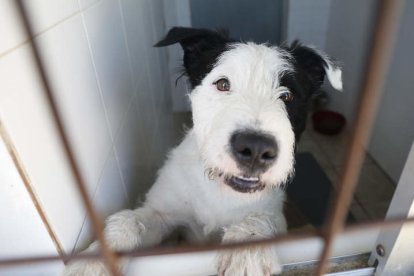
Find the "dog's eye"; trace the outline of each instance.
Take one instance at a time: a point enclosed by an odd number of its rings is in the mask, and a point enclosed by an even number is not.
[[[279,99],[283,100],[285,102],[290,102],[292,101],[294,97],[293,93],[292,93],[289,91],[284,91],[286,92],[282,92],[279,97]]]
[[[225,78],[222,78],[213,83],[215,85],[216,85],[217,90],[222,91],[229,91],[230,89],[230,84],[229,80]]]

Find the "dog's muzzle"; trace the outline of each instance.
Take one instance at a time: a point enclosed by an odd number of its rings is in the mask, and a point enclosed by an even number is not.
[[[273,136],[255,131],[245,130],[247,131],[235,132],[230,139],[230,146],[232,155],[238,166],[246,175],[253,176],[259,175],[267,170],[276,160],[278,153],[278,146]]]

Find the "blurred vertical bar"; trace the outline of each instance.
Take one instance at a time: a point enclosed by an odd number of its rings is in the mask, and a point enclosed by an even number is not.
[[[320,257],[320,261],[316,271],[316,275],[323,275],[327,269],[329,256],[330,256],[335,235],[343,230],[345,218],[355,189],[365,153],[365,146],[370,136],[380,98],[383,84],[383,80],[386,75],[399,21],[399,16],[404,4],[404,0],[383,0],[378,12],[371,49],[361,93],[360,103],[358,109],[349,146],[347,151],[338,189],[331,201],[331,206],[326,228],[324,230],[324,247]]]
[[[87,213],[91,221],[92,227],[99,243],[102,256],[109,272],[113,275],[120,275],[120,271],[118,269],[118,257],[109,247],[104,237],[103,230],[103,225],[101,220],[95,211],[88,196],[83,179],[77,164],[63,125],[63,122],[58,109],[42,62],[37,44],[34,38],[33,31],[29,21],[28,14],[25,8],[22,0],[15,1],[27,36],[29,38],[30,46],[37,69],[53,115],[64,149],[66,155],[71,169],[76,181],[75,181],[79,191]]]

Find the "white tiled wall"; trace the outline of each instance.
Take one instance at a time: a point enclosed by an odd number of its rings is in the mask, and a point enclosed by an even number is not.
[[[329,19],[330,12],[331,0],[314,0],[310,1],[306,0],[290,0],[288,3],[287,37],[287,41],[291,42],[298,39],[306,45],[312,45],[321,50],[325,50]]]
[[[381,103],[378,110],[377,119],[373,129],[373,134],[369,150],[372,155],[392,179],[397,183],[403,170],[409,152],[414,139],[414,129],[412,125],[414,118],[414,111],[412,107],[414,100],[414,80],[411,73],[414,56],[411,52],[414,46],[414,39],[412,27],[414,23],[414,1],[407,1],[401,16],[398,34],[390,64],[391,68],[388,72]]]
[[[2,140],[0,140],[0,218],[2,225],[0,228],[0,241],[1,247],[0,254],[0,258],[6,258],[17,257],[23,255],[29,256],[39,254],[49,255],[56,254],[56,250],[34,206],[31,201],[28,193],[10,157]],[[62,264],[59,266],[38,266],[36,270],[40,273],[50,272],[56,274],[61,268]],[[0,268],[0,275],[17,275],[16,272],[22,273],[25,271],[8,268]],[[31,271],[27,269],[26,273]],[[28,268],[33,270],[33,267]]]
[[[344,89],[343,93],[337,93],[333,92],[329,94],[331,100],[329,106],[330,108],[339,112],[347,118],[348,122],[352,122],[355,115],[361,82],[366,64],[371,38],[376,9],[379,2],[374,0],[361,1],[355,0],[344,1],[336,0],[331,2],[331,13],[326,41],[326,51],[342,63]]]
[[[161,164],[172,136],[171,117],[172,106],[166,49],[152,47],[165,33],[163,0],[25,0],[25,5],[35,32],[35,39],[39,46],[46,70],[74,152],[94,205],[103,217],[121,209],[135,205],[136,198],[147,190],[154,176],[156,168]],[[70,170],[37,72],[35,68],[27,39],[23,34],[14,0],[0,0],[0,120],[9,133],[50,223],[66,253],[70,254],[74,248],[82,248],[91,237],[89,225]],[[1,227],[0,244],[8,237],[2,233],[13,230]],[[24,190],[21,182],[13,182],[17,191]],[[2,221],[12,220],[2,208]],[[24,250],[16,246],[14,254],[24,254]],[[43,248],[57,252],[49,242]],[[0,245],[0,257],[9,253]],[[2,184],[8,176],[0,174]],[[26,221],[14,220],[23,227]],[[26,197],[23,204],[29,204],[30,200]],[[5,158],[6,153],[2,150],[0,157]]]
[[[353,119],[355,112],[362,73],[365,65],[374,17],[378,1],[372,0],[363,1],[353,0],[344,1],[340,0],[316,0],[312,1],[302,0],[289,0],[289,12],[287,28],[287,40],[290,42],[297,38],[305,44],[313,45],[324,51],[342,65],[343,74],[344,92],[340,93],[336,91],[328,85],[324,84],[323,89],[329,92],[330,101],[329,108],[345,115],[350,123]]]
[[[75,187],[73,183],[73,178],[65,164],[66,162],[50,111],[46,103],[40,82],[32,62],[28,45],[24,45],[0,58],[0,117],[4,126],[8,130],[23,163],[49,217],[53,223],[55,230],[60,237],[64,247],[69,248],[76,240],[76,231],[83,220],[84,212]]]

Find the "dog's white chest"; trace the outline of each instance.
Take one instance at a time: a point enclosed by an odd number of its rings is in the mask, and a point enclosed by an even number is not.
[[[220,185],[208,180],[205,180],[200,183],[202,192],[202,196],[198,196],[192,201],[197,222],[202,227],[204,235],[208,235],[213,232],[222,230],[222,228],[232,224],[240,222],[244,217],[250,214],[266,212],[272,212],[272,209],[282,204],[282,197],[278,193],[262,194],[264,195],[254,194],[244,194],[237,192],[227,190],[232,188],[220,186]],[[272,203],[272,197],[275,202]],[[278,202],[279,200],[279,204],[272,204]]]

